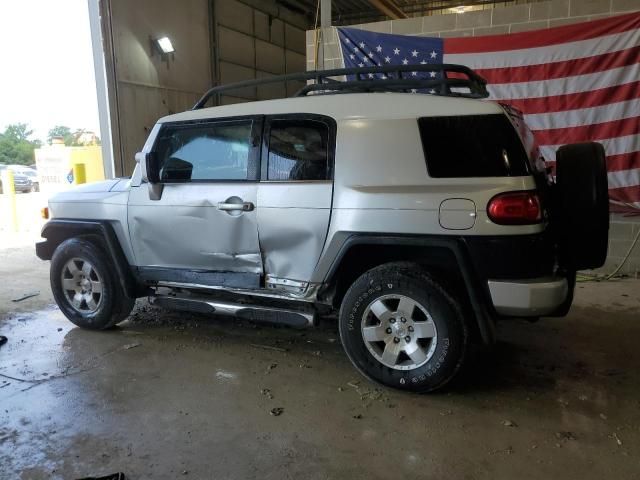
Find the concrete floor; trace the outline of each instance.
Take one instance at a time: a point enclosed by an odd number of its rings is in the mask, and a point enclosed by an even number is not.
[[[115,330],[104,332],[83,331],[68,323],[53,304],[48,285],[48,263],[36,260],[30,247],[0,249],[0,334],[10,338],[0,349],[0,479],[67,479],[123,471],[131,479],[215,478],[220,479],[377,479],[400,478],[443,479],[640,478],[640,282],[636,280],[579,284],[575,306],[567,319],[544,319],[536,324],[517,321],[499,325],[500,342],[493,351],[476,353],[460,379],[446,393],[420,396],[382,389],[359,376],[343,354],[334,323],[327,322],[312,332],[256,326],[227,319],[201,317],[157,310],[140,301],[133,317]],[[15,304],[12,299],[37,290],[40,295]],[[277,406],[284,410],[278,417],[269,413]]]

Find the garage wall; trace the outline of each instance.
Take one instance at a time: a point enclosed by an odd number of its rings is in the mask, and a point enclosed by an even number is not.
[[[513,33],[530,30],[553,27],[571,23],[586,21],[631,11],[640,10],[640,0],[552,0],[541,2],[467,12],[462,14],[454,14],[436,15],[355,25],[350,25],[349,28],[357,28],[384,33],[438,37],[458,37]],[[341,63],[339,45],[335,29],[326,29],[324,45],[324,58],[325,68],[341,68]],[[315,61],[314,31],[310,30],[306,34],[307,54],[307,70],[313,70]]]
[[[216,0],[214,13],[218,55],[217,67],[219,84],[226,84],[249,79],[256,79],[288,73],[303,72],[305,68],[305,31],[308,26],[307,17],[278,5],[275,1],[227,0]],[[220,103],[225,104],[257,99],[261,100],[281,97],[293,93],[303,85],[290,81],[287,86],[278,84],[242,90],[221,97]]]
[[[213,85],[286,73],[305,71],[305,31],[308,26],[307,17],[278,5],[275,0],[135,0],[101,0],[100,5],[114,155],[116,176],[129,175],[135,166],[134,155],[140,150],[157,119],[165,115],[189,109],[205,91]],[[242,91],[217,99],[221,104],[283,96],[301,87],[292,83],[287,86],[264,87]],[[174,46],[175,53],[163,57],[155,49],[151,40],[167,34]]]
[[[171,0],[102,0],[101,7],[111,122],[114,148],[115,175],[129,175],[135,166],[134,155],[142,146],[151,128],[159,117],[189,108],[211,84],[211,53],[209,47],[208,0],[183,0],[179,2],[180,14],[175,13],[176,2]],[[169,35],[176,50],[175,54],[163,58],[153,49],[152,40],[163,35]]]

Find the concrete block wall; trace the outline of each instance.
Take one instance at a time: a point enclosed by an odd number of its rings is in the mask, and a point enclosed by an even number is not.
[[[627,12],[640,10],[640,0],[551,0],[468,12],[460,14],[453,14],[436,15],[355,25],[349,25],[350,28],[357,28],[384,33],[438,37],[460,37],[512,33],[553,27],[571,23],[586,21]],[[324,29],[324,68],[338,68],[342,66],[337,35],[335,29]],[[307,56],[307,69],[312,70],[315,66],[315,32],[311,30],[306,34]]]
[[[387,21],[349,26],[375,32],[436,37],[458,37],[513,33],[531,30],[548,28],[573,23],[587,21],[623,13],[640,10],[640,0],[550,0],[546,1],[468,12],[461,14],[448,14]],[[597,273],[610,273],[622,262],[640,228],[640,217],[627,217],[612,214],[610,226],[609,254],[605,265]],[[324,39],[320,48],[321,55],[324,48],[324,58],[319,58],[320,68],[323,60],[325,69],[343,67],[336,28],[328,28],[322,32]],[[640,240],[621,269],[622,273],[634,276],[640,275]],[[319,32],[311,30],[306,33],[307,59],[307,70],[313,70],[316,65],[314,41]]]

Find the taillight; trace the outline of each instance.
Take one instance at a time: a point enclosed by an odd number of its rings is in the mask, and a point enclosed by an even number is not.
[[[510,192],[497,195],[491,199],[488,205],[487,210],[489,218],[495,223],[503,225],[522,225],[539,223],[542,219],[542,209],[538,195],[534,192]]]

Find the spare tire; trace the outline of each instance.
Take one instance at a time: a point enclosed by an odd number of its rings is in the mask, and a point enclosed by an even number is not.
[[[608,183],[605,152],[601,143],[591,142],[566,145],[559,148],[556,155],[556,223],[556,227],[559,236],[560,258],[562,266],[570,270],[578,270],[602,267],[606,259],[608,243],[609,213]]]

